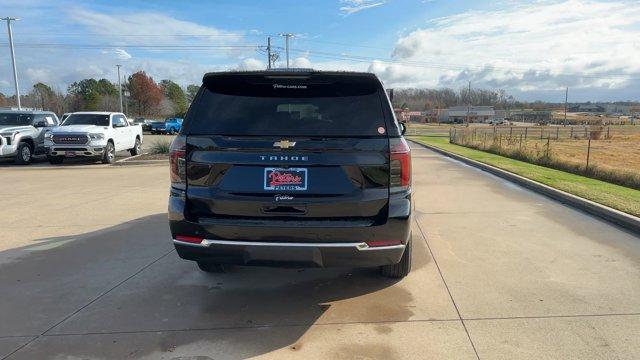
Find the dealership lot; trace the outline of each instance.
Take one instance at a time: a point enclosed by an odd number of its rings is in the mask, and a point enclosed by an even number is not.
[[[168,166],[71,166],[0,167],[0,179],[4,208],[0,223],[5,235],[0,243],[0,286],[3,290],[0,306],[0,358],[21,359],[48,358],[167,358],[191,357],[218,359],[260,356],[270,358],[453,358],[458,359],[635,358],[640,351],[640,238],[602,221],[414,145],[413,162],[416,214],[413,226],[414,270],[402,281],[384,279],[371,269],[303,269],[235,268],[226,273],[213,275],[200,272],[194,264],[178,259],[172,246],[165,214],[168,189]]]

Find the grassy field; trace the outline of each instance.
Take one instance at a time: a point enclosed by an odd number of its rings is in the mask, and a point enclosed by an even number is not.
[[[640,134],[635,135],[603,140],[595,140],[591,142],[590,159],[590,164],[605,169],[616,170],[633,171],[640,174]],[[551,154],[559,160],[564,161],[578,165],[586,166],[588,144],[588,140],[565,140],[553,141],[549,141]],[[546,140],[528,140],[524,146],[528,148],[542,148],[546,146]],[[515,143],[511,146],[519,146],[519,144]]]
[[[594,179],[520,161],[486,152],[448,143],[449,139],[444,137],[422,136],[416,136],[409,139],[432,145],[440,148],[514,173],[558,189],[593,201],[633,215],[640,216],[640,191]]]
[[[474,129],[460,129],[455,130],[452,143],[535,164],[600,180],[640,190],[640,149],[637,145],[640,141],[640,134],[616,135],[609,138],[601,132],[591,132],[592,139],[589,146],[589,141],[583,138],[561,138],[557,140],[552,137],[545,139],[541,137],[531,137],[527,139],[521,134],[517,135],[489,133],[480,133]]]

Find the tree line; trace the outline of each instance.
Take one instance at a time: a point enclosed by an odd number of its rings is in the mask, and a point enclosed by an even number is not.
[[[426,89],[410,88],[408,89],[395,89],[394,94],[393,105],[395,107],[417,111],[448,108],[453,106],[470,104],[474,106],[492,106],[497,109],[521,108],[524,107],[530,108],[543,107],[547,104],[541,102],[529,103],[517,101],[514,97],[508,94],[503,90],[472,89],[464,88],[457,91],[451,88],[435,89]]]
[[[21,96],[22,107],[34,108],[53,111],[59,114],[78,111],[120,111],[118,84],[103,78],[99,79],[90,78],[77,81],[69,85],[64,93],[60,90],[43,83],[36,83],[27,94]],[[129,116],[157,117],[183,117],[196,94],[199,89],[199,85],[189,85],[184,89],[172,80],[162,80],[158,83],[143,71],[139,71],[128,77],[122,85],[123,93],[130,96],[123,96],[123,106]],[[15,96],[8,97],[0,92],[0,106],[15,106]]]

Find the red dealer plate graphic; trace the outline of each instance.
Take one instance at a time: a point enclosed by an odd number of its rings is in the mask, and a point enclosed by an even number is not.
[[[286,169],[282,168],[265,168],[264,173],[264,190],[280,191],[284,190],[293,191],[302,191],[307,190],[307,168],[290,168]]]

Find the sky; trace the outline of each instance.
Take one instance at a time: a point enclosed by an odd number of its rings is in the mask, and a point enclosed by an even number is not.
[[[568,0],[277,0],[141,1],[0,0],[0,17],[11,16],[21,19],[12,24],[21,90],[24,94],[37,82],[43,82],[63,92],[71,82],[90,77],[117,81],[116,64],[122,65],[123,76],[143,69],[156,80],[169,79],[183,85],[200,84],[203,74],[210,71],[264,69],[267,65],[266,45],[268,35],[280,59],[276,65],[285,66],[284,39],[278,34],[291,32],[290,66],[330,70],[368,71],[376,73],[388,88],[464,88],[471,82],[472,87],[506,91],[520,100],[562,102],[569,86],[569,101],[597,101],[640,100],[640,1]],[[6,25],[0,25],[0,92],[12,96],[14,92]]]

